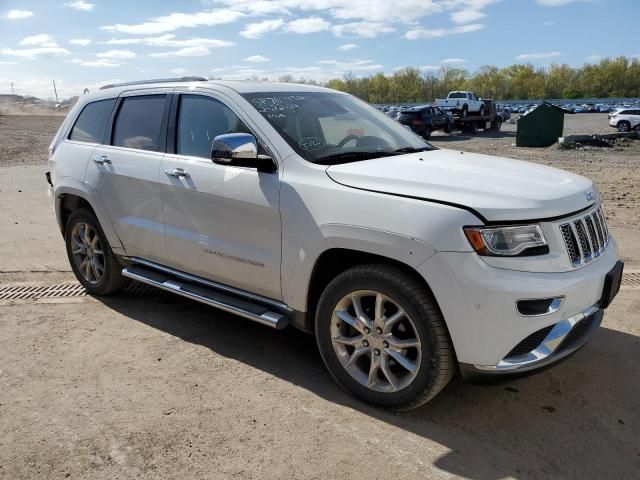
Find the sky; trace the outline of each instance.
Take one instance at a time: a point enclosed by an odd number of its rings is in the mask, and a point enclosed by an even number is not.
[[[178,1],[155,0],[0,0],[0,93],[11,93],[11,82],[16,94],[55,98],[51,81],[55,79],[61,99],[114,82],[191,75],[240,80],[255,76],[276,79],[283,75],[326,81],[351,71],[356,77],[381,72],[388,74],[406,66],[419,67],[423,72],[438,71],[444,67],[461,67],[472,71],[485,63],[502,67],[519,62],[543,66],[558,62],[576,66],[615,56],[640,57],[640,0],[184,0]]]

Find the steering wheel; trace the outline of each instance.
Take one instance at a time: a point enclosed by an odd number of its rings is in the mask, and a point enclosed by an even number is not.
[[[348,142],[352,140],[356,140],[357,141],[360,137],[356,135],[350,134],[352,135],[348,135],[341,140],[337,145],[338,148],[344,148],[344,147]]]

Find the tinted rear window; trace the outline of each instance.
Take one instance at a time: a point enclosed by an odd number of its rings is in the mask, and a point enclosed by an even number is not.
[[[166,95],[147,95],[149,96],[128,97],[123,100],[115,123],[113,139],[113,145],[129,148],[152,151],[160,151],[161,128],[165,104]]]
[[[93,102],[88,104],[84,107],[71,131],[69,138],[70,140],[94,143],[100,143],[102,142],[108,120],[116,100],[117,99],[110,99]]]
[[[467,98],[467,94],[466,93],[458,92],[453,92],[449,94],[448,98]]]

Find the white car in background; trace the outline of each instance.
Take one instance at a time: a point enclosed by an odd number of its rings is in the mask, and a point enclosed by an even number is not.
[[[640,127],[640,106],[638,107],[629,107],[618,110],[609,114],[609,125],[615,128],[620,132],[629,132]]]

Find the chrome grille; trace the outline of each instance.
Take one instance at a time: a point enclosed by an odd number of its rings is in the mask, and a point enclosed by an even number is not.
[[[600,255],[606,248],[609,242],[609,235],[604,214],[600,206],[597,209],[579,217],[560,225],[560,229],[571,264],[575,267],[589,262]]]

